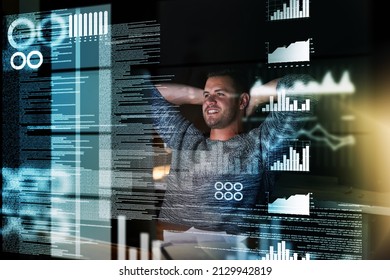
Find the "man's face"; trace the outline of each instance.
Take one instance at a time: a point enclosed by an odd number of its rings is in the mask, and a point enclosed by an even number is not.
[[[209,127],[213,129],[217,129],[226,128],[240,120],[239,111],[239,96],[233,86],[233,80],[228,76],[218,76],[209,78],[206,82],[204,90],[204,99],[202,108],[204,120]]]

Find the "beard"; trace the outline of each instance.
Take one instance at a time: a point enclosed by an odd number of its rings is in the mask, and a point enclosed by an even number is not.
[[[214,129],[221,129],[226,127],[233,123],[236,120],[238,112],[236,110],[232,109],[230,110],[220,111],[219,113],[215,114],[209,115],[205,112],[204,111],[203,115],[205,122],[209,128]]]

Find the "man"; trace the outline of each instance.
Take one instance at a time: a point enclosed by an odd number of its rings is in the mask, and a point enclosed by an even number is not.
[[[172,151],[172,158],[170,172],[167,179],[167,187],[159,218],[164,221],[210,230],[222,230],[232,233],[247,233],[257,229],[256,219],[264,210],[269,194],[272,190],[275,182],[275,173],[269,170],[269,156],[278,149],[285,138],[293,138],[295,133],[302,126],[302,112],[270,112],[266,119],[257,127],[248,132],[244,131],[244,120],[261,105],[270,101],[270,95],[276,99],[278,92],[285,91],[287,95],[297,79],[303,81],[307,80],[307,76],[286,76],[263,85],[250,88],[245,82],[240,73],[228,69],[209,74],[203,90],[197,88],[175,84],[160,85],[155,93],[154,112],[155,127],[160,136]],[[180,114],[176,105],[193,104],[202,105],[202,111],[205,122],[210,129],[210,134],[206,135]]]

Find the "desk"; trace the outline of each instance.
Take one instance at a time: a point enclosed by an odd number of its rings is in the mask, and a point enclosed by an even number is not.
[[[286,240],[286,249],[297,253],[299,257],[303,257],[305,252],[309,252],[316,259],[344,258],[349,259],[390,259],[388,250],[390,243],[389,233],[390,227],[390,215],[367,214],[357,211],[357,215],[350,213],[352,217],[346,217],[343,222],[335,211],[333,216],[313,216],[313,221],[309,224],[310,217],[303,217],[303,222],[296,217],[285,220],[275,217],[267,227],[263,227],[261,237],[254,239],[249,238],[241,243],[201,243],[163,244],[164,238],[164,231],[170,231],[176,233],[187,231],[190,227],[186,226],[154,221],[150,232],[143,232],[138,228],[132,227],[132,234],[138,236],[143,233],[150,237],[147,247],[134,244],[117,244],[113,242],[106,242],[84,238],[76,239],[69,236],[69,248],[75,247],[76,242],[80,242],[80,256],[67,256],[72,259],[96,259],[100,260],[133,259],[185,259],[189,260],[202,259],[258,259],[271,251],[269,246],[273,245],[273,251],[277,250],[276,242]],[[162,247],[153,247],[153,240],[158,242],[154,244],[165,245]],[[362,248],[362,252],[354,252],[353,248]],[[342,237],[343,232],[353,235]],[[355,229],[351,228],[349,221],[355,225]],[[340,221],[349,228],[344,229]],[[321,251],[322,255],[314,256]],[[363,214],[360,221],[359,213]],[[334,238],[335,234],[342,234]],[[341,248],[342,243],[346,247]]]
[[[166,222],[161,221],[157,221],[156,224],[156,237],[158,240],[162,240],[164,239],[163,236],[164,230],[172,231],[177,232],[182,232],[186,231],[191,228],[189,226],[174,224]]]
[[[242,237],[239,238],[233,235],[226,235],[230,238],[225,241],[225,234],[217,232],[205,231],[196,231],[194,234],[201,238],[190,241],[187,236],[193,237],[194,232],[188,233],[190,227],[182,225],[173,224],[165,222],[157,221],[154,223],[155,233],[151,234],[144,233],[140,233],[140,241],[138,246],[131,246],[128,244],[91,244],[91,250],[98,252],[110,248],[111,254],[111,259],[159,259],[163,260],[172,259],[182,260],[209,259],[248,259],[248,255],[251,250],[248,246],[252,245],[251,239],[247,238],[241,242]],[[180,233],[187,234],[185,242],[167,242],[164,238],[164,232],[176,235],[180,238]],[[154,234],[154,239],[150,238]]]
[[[146,233],[140,233],[140,244],[136,247],[120,245],[117,244],[113,245],[113,258],[126,259],[158,259],[165,260],[169,259],[182,260],[201,260],[208,259],[212,260],[237,259],[248,259],[248,243],[245,237],[226,234],[222,232],[218,232],[198,230],[187,226],[158,221],[155,224],[155,240],[150,240]]]
[[[185,260],[215,260],[238,259],[246,260],[247,259],[258,259],[259,255],[257,249],[257,244],[254,239],[245,236],[229,234],[224,232],[218,232],[202,230],[164,223],[160,223],[159,228],[160,232],[167,231],[165,236],[163,236],[165,243],[161,248],[162,254],[166,259]]]

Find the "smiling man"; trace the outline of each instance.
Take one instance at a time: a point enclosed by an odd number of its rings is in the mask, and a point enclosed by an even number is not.
[[[260,215],[274,186],[276,173],[269,171],[269,155],[278,149],[285,138],[293,138],[298,130],[303,124],[302,117],[311,112],[272,111],[256,128],[244,132],[244,121],[262,104],[269,102],[271,96],[276,97],[281,91],[288,96],[296,81],[307,82],[309,78],[305,75],[289,75],[262,85],[253,87],[241,72],[229,69],[209,73],[203,90],[198,88],[176,84],[159,85],[154,93],[154,112],[155,128],[168,147],[172,149],[172,156],[170,172],[167,179],[167,187],[159,218],[164,221],[210,230],[222,230],[232,233],[250,233],[256,225],[256,215]],[[183,104],[202,105],[203,118],[210,130],[210,134],[204,134],[182,115],[176,105]],[[298,100],[303,96],[293,97]]]
[[[210,139],[215,140],[220,140],[224,141],[229,139],[242,132],[242,121],[245,116],[245,110],[249,103],[249,94],[242,88],[238,85],[236,85],[232,77],[228,75],[223,75],[219,76],[209,76],[204,89],[203,96],[203,102],[202,107],[204,120],[210,129]]]

